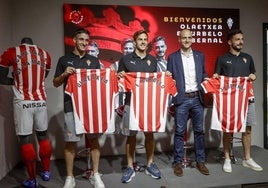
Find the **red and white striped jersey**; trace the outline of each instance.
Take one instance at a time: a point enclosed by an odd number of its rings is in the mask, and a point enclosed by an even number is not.
[[[116,73],[110,69],[76,69],[76,73],[69,76],[67,84],[64,92],[71,96],[73,105],[74,114],[76,130],[76,134],[87,133],[111,133],[115,131],[114,117],[114,102],[115,96],[118,90],[117,79]]]
[[[175,96],[177,93],[176,85],[172,77],[166,76],[164,72],[153,73],[137,72],[127,72],[124,77],[119,80],[119,86],[122,87],[125,92],[131,92],[130,111],[130,116],[129,122],[131,122],[129,126],[130,130],[135,130],[147,132],[164,132],[166,127],[167,110],[169,95]]]
[[[46,100],[45,86],[44,81],[45,83],[45,77],[46,71],[50,69],[51,65],[51,59],[49,54],[43,49],[39,48],[35,45],[23,44],[17,47],[13,47],[6,50],[1,57],[0,66],[7,67],[13,66],[15,84],[14,89],[14,94],[16,99],[27,100]]]
[[[211,121],[211,129],[232,133],[239,132],[245,132],[246,124],[246,119],[248,107],[248,103],[249,99],[254,98],[252,83],[247,77],[230,77],[220,76],[219,78],[211,79],[204,81],[201,85],[206,93],[213,93],[213,107]]]

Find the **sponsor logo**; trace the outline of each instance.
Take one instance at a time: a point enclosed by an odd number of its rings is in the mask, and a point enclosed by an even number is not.
[[[24,109],[35,108],[39,108],[46,107],[46,102],[35,102],[31,103],[23,104],[22,107]]]

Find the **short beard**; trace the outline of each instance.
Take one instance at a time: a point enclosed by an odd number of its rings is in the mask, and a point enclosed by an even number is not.
[[[238,48],[235,46],[232,47],[235,51],[240,52],[242,48]]]

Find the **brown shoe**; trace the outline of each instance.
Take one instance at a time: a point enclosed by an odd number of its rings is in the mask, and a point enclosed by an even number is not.
[[[209,175],[209,171],[205,165],[204,162],[198,162],[196,165],[196,167],[201,173],[205,175]]]
[[[173,167],[174,169],[174,173],[175,175],[180,177],[183,176],[183,172],[181,163],[175,163]]]

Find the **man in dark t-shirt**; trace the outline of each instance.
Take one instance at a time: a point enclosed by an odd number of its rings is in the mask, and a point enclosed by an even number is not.
[[[76,69],[100,69],[100,64],[98,59],[86,53],[86,48],[89,42],[89,32],[85,29],[78,29],[75,33],[73,39],[75,46],[74,50],[70,53],[60,58],[57,65],[53,81],[53,86],[58,87],[63,84],[63,89],[65,89],[69,75],[76,73]],[[73,175],[74,157],[75,159],[76,144],[80,139],[82,135],[80,134],[76,134],[73,108],[71,98],[68,94],[64,94],[64,113],[65,121],[64,132],[65,146],[64,151],[66,167],[67,175],[64,186],[64,188],[71,187],[75,187],[75,180]],[[99,134],[88,134],[87,137],[91,146],[91,152],[93,164],[93,174],[89,182],[96,187],[104,188],[105,187],[98,172],[99,161],[100,155],[99,140],[98,142]]]
[[[121,58],[119,62],[118,75],[120,78],[124,76],[126,72],[157,72],[157,62],[155,58],[151,55],[146,52],[148,45],[148,35],[146,31],[142,30],[135,32],[133,37],[136,47],[134,52],[126,55]],[[136,137],[137,131],[133,131],[129,130],[129,124],[131,123],[129,120],[129,115],[130,109],[129,111],[130,100],[131,96],[130,93],[126,93],[124,113],[123,116],[123,123],[122,134],[127,136],[126,149],[127,163],[127,167],[123,174],[122,179],[121,178],[122,183],[126,183],[130,182],[135,175],[133,164],[134,155],[136,144]],[[145,138],[145,148],[147,156],[147,166],[145,172],[152,177],[156,179],[161,178],[161,173],[156,165],[153,161],[154,152],[155,144],[154,139],[153,132],[144,132]]]
[[[220,75],[231,77],[248,77],[249,80],[254,81],[256,80],[256,72],[253,59],[250,55],[245,53],[241,52],[244,42],[243,34],[241,30],[237,29],[235,30],[231,30],[228,34],[227,38],[230,49],[227,53],[217,58],[215,69],[213,77],[216,78]],[[250,151],[251,145],[251,126],[256,124],[256,120],[255,107],[254,101],[249,101],[246,122],[246,131],[242,135],[242,140],[244,152],[244,159],[242,163],[243,166],[250,168],[256,171],[263,171],[262,167],[255,162],[251,157]],[[224,152],[225,158],[223,167],[223,171],[228,173],[232,172],[232,169],[230,155],[230,144],[232,140],[232,133],[223,132],[223,142]]]

